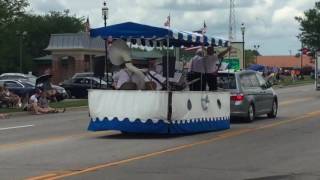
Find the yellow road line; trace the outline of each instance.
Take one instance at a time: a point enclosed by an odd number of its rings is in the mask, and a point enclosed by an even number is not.
[[[27,179],[29,180],[40,180],[52,177],[58,175],[55,173],[50,173],[46,175],[45,175],[32,178]]]
[[[282,106],[288,105],[300,102],[307,101],[314,99],[314,97],[308,97],[306,98],[302,98],[289,100],[280,102],[279,105]]]
[[[268,125],[264,125],[256,128],[249,128],[231,131],[228,131],[224,133],[222,133],[214,137],[204,140],[189,144],[187,144],[163,150],[136,156],[134,157],[118,161],[106,163],[91,167],[86,168],[75,172],[71,172],[54,176],[53,177],[51,176],[47,178],[42,178],[45,179],[50,180],[54,180],[72,176],[95,171],[101,169],[128,163],[134,161],[140,160],[157,156],[168,153],[170,153],[181,150],[204,144],[206,144],[225,139],[242,135],[247,133],[254,132],[259,130],[266,129],[297,121],[301,120],[305,120],[312,117],[320,115],[320,111],[313,111],[315,112],[308,113],[305,115],[295,118],[287,120],[284,120],[280,122],[272,123]],[[26,180],[30,180],[32,179],[28,179]]]

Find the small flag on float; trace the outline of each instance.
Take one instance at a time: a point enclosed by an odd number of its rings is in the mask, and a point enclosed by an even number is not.
[[[170,13],[167,17],[167,18],[164,24],[165,27],[170,27],[171,23],[171,18]]]
[[[90,26],[89,17],[87,17],[87,19],[84,25],[85,27],[85,32],[90,32]]]
[[[206,34],[207,30],[207,26],[205,20],[203,25],[204,26],[200,29],[192,32],[202,34],[204,34],[202,35]]]

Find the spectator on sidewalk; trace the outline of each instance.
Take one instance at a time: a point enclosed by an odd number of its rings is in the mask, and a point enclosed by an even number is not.
[[[8,114],[0,113],[0,119],[5,119],[9,117],[9,115]]]
[[[54,113],[65,112],[65,108],[62,110],[56,109],[49,106],[49,102],[47,97],[47,93],[44,91],[43,90],[40,94],[40,96],[38,100],[38,106],[42,109],[47,113]]]
[[[21,98],[17,95],[9,91],[6,86],[1,87],[0,85],[0,100],[4,102],[10,107],[14,107],[21,108],[22,104],[21,102]]]

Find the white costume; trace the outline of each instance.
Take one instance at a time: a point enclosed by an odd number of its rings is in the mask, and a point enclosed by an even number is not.
[[[165,78],[160,74],[159,74],[154,71],[148,71],[146,75],[145,80],[146,82],[150,81],[155,82],[157,86],[156,85],[156,90],[160,90],[164,87],[160,84],[160,82],[163,83],[165,82],[166,78]]]
[[[115,83],[115,88],[118,89],[125,83],[128,82],[133,82],[137,84],[138,85],[140,81],[140,80],[139,76],[134,73],[130,72],[129,70],[125,68],[126,69],[122,69],[113,75],[113,79],[116,84]]]

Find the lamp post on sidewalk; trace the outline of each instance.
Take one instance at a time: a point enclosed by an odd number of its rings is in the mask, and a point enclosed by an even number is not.
[[[105,69],[107,81],[107,86],[109,86],[109,75],[108,60],[107,62],[108,56],[108,39],[106,36],[105,41]],[[102,9],[102,17],[104,21],[104,26],[106,29],[107,25],[107,21],[109,14],[109,7],[108,9],[106,1],[104,1]]]
[[[25,31],[19,32],[21,31],[17,31],[16,33],[18,37],[19,35],[19,72],[22,73],[22,64],[23,60],[22,55],[23,42],[23,38],[27,35],[27,32]]]
[[[244,70],[246,67],[245,52],[245,28],[246,30],[245,25],[246,24],[242,23],[241,26],[242,39],[243,45],[243,66]]]

